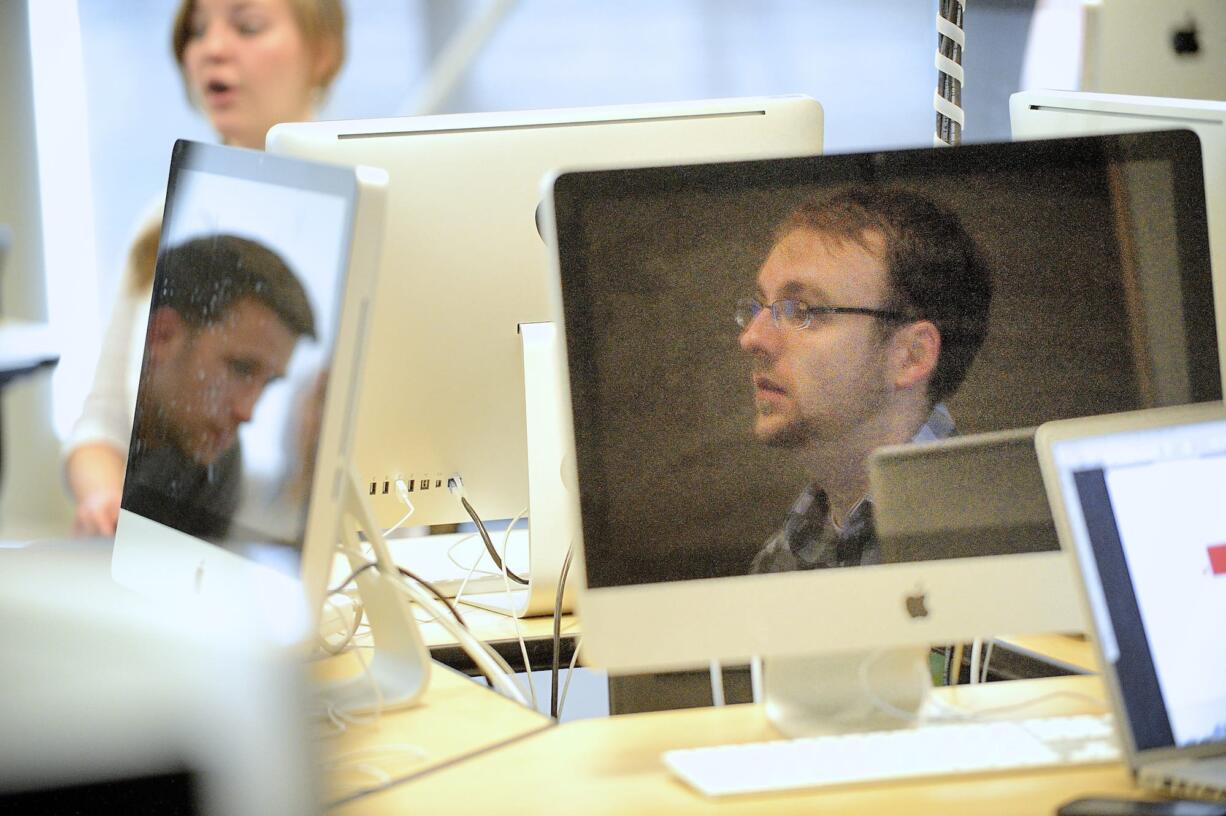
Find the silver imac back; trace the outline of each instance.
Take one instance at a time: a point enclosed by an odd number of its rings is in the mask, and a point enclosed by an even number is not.
[[[537,223],[547,175],[561,169],[711,161],[813,154],[821,151],[822,110],[816,101],[803,97],[780,97],[278,125],[269,132],[268,149],[275,153],[384,168],[390,176],[388,222],[383,263],[372,315],[370,351],[356,426],[355,462],[380,523],[391,526],[406,510],[394,487],[403,480],[415,509],[410,524],[437,525],[468,521],[468,516],[446,486],[450,477],[461,475],[470,501],[483,519],[512,519],[528,511],[531,557],[512,540],[508,563],[529,571],[529,586],[508,603],[521,614],[552,612],[557,578],[576,523],[568,514],[556,415],[564,410],[558,385],[549,301],[550,250]],[[525,387],[526,357],[541,357],[536,386]],[[544,404],[534,421],[525,400]],[[414,554],[430,546],[415,539]]]

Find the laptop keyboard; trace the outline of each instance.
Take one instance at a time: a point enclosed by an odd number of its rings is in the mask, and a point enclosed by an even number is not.
[[[1110,715],[1080,715],[1060,717],[961,723],[932,723],[908,729],[804,738],[671,751],[663,759],[672,772],[704,795],[719,796],[942,776],[1058,766],[1114,762],[1121,759]]]

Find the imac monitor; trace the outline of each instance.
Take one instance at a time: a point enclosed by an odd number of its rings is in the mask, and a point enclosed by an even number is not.
[[[388,226],[372,318],[370,349],[356,429],[355,463],[380,524],[391,525],[406,513],[395,483],[403,481],[414,509],[410,525],[438,525],[469,521],[467,514],[447,488],[449,477],[460,475],[472,505],[484,519],[512,519],[527,511],[531,541],[528,593],[517,592],[516,608],[537,615],[553,611],[557,577],[575,525],[568,516],[556,417],[566,410],[558,394],[548,299],[549,249],[539,232],[545,175],[558,169],[693,162],[816,154],[821,150],[822,112],[817,102],[804,96],[277,125],[268,136],[269,151],[326,161],[382,167],[389,173]],[[430,548],[417,538],[406,563],[421,569],[414,555]],[[502,594],[502,578],[488,588]],[[531,358],[545,361],[533,372]],[[523,560],[507,557],[522,570]]]
[[[1145,131],[1161,129],[1191,129],[1200,139],[1211,258],[1213,262],[1219,347],[1226,348],[1226,101],[1207,99],[1186,99],[1099,93],[1045,90],[1018,92],[1009,97],[1013,139],[1017,140]],[[1136,250],[1154,256],[1154,263],[1163,262],[1161,256],[1171,251],[1170,244],[1159,240],[1146,240],[1138,243]]]
[[[553,221],[558,247],[556,307],[563,317],[582,528],[580,612],[588,661],[615,671],[696,667],[707,662],[962,641],[1003,632],[1073,630],[1081,622],[1069,602],[1069,620],[1053,621],[1041,615],[1049,576],[1069,574],[1062,553],[1042,550],[1009,557],[962,558],[768,574],[749,574],[755,555],[779,528],[811,477],[791,452],[755,441],[751,360],[739,347],[734,304],[751,293],[778,226],[799,206],[849,186],[901,187],[956,213],[992,269],[993,294],[986,341],[948,407],[961,433],[1026,428],[1050,419],[1221,398],[1221,386],[1208,255],[1200,154],[1194,133],[1168,132],[690,166],[564,173],[553,182]],[[1141,241],[1159,241],[1170,250],[1158,264],[1136,248]]]
[[[331,571],[346,484],[354,398],[362,369],[363,339],[382,227],[382,171],[321,165],[251,151],[179,141],[173,149],[133,431],[113,557],[115,579],[159,597],[199,599],[222,613],[238,594],[259,600],[276,634],[298,639],[312,630]]]

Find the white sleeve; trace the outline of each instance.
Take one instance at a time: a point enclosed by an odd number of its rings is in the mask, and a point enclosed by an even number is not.
[[[135,293],[126,276],[116,297],[108,325],[101,344],[94,379],[79,416],[64,443],[63,452],[65,457],[82,444],[103,442],[126,454],[129,445],[151,296],[151,287]]]

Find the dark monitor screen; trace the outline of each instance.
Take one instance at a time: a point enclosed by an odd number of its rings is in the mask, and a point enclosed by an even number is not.
[[[738,348],[739,328],[732,318],[736,300],[753,294],[757,274],[781,222],[800,205],[852,184],[906,188],[954,212],[978,244],[992,272],[993,295],[986,341],[948,408],[962,434],[1034,426],[1048,420],[1221,398],[1221,379],[1211,279],[1199,141],[1190,131],[1125,135],[704,165],[562,174],[555,183],[554,198],[588,583],[593,588],[742,575],[808,481],[791,453],[755,442],[750,358]]]

